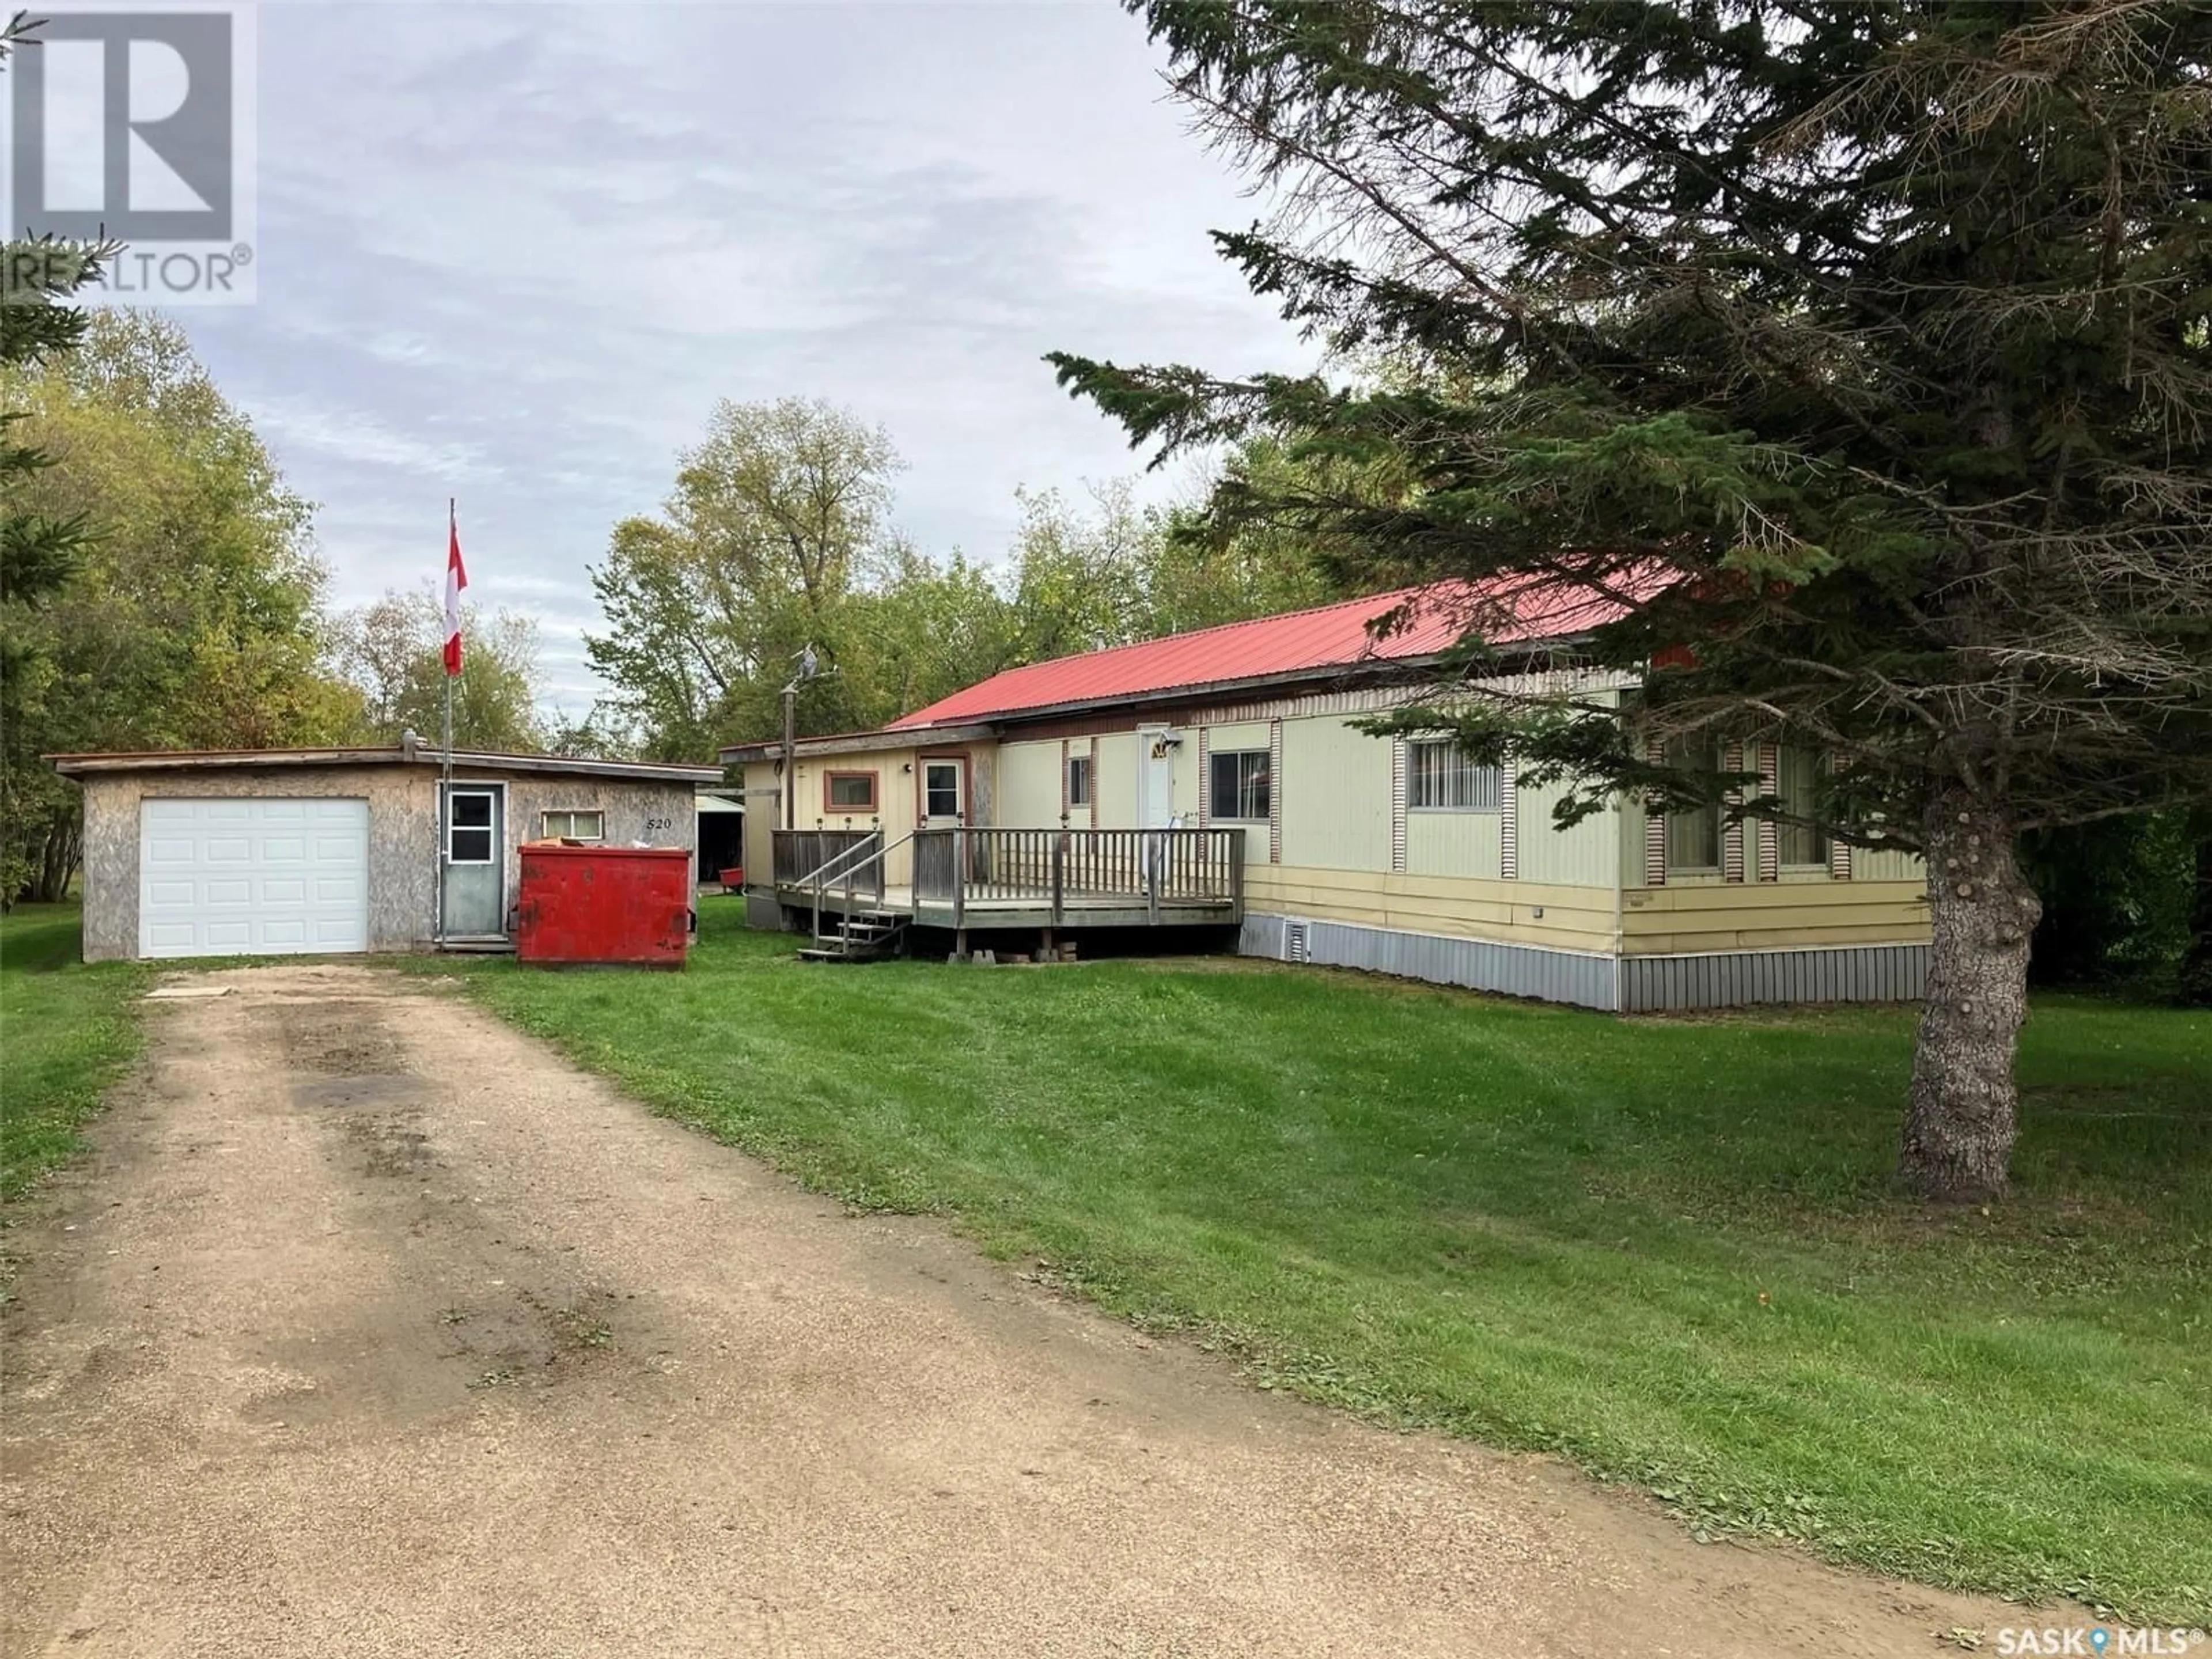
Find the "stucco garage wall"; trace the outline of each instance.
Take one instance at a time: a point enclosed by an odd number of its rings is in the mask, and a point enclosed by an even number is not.
[[[93,775],[84,777],[83,953],[87,961],[134,957],[138,951],[140,884],[140,801],[147,799],[318,798],[363,799],[368,803],[368,949],[400,951],[426,945],[434,930],[434,775],[426,770],[381,764],[349,767],[286,767]]]
[[[149,799],[303,798],[365,799],[368,806],[368,946],[372,952],[428,949],[436,927],[436,767],[386,763],[89,774],[84,777],[83,949],[85,960],[129,958],[138,953],[140,886],[140,802]],[[507,785],[506,894],[511,909],[520,880],[520,844],[542,833],[541,814],[549,810],[601,811],[607,845],[640,843],[696,849],[695,789],[690,781],[664,782],[456,767],[455,783],[495,781]]]

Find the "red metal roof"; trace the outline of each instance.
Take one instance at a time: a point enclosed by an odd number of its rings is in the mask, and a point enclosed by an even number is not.
[[[1574,635],[1619,617],[1626,607],[1587,592],[1516,578],[1483,584],[1448,584],[1404,589],[1283,615],[1213,627],[1011,669],[893,721],[888,730],[913,729],[1130,696],[1433,655],[1450,647],[1479,623],[1482,637],[1492,644],[1529,642]],[[1375,626],[1395,612],[1403,612],[1400,625],[1378,638]]]

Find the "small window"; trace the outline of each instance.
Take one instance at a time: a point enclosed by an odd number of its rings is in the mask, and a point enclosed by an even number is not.
[[[488,864],[494,861],[494,801],[489,790],[454,790],[450,795],[447,856],[451,864]]]
[[[1228,820],[1266,821],[1271,811],[1271,781],[1267,750],[1217,751],[1210,756],[1210,813],[1214,818]]]
[[[1777,796],[1783,811],[1810,817],[1817,815],[1820,805],[1820,757],[1813,751],[1784,747],[1778,757]],[[1783,822],[1777,824],[1778,862],[1786,866],[1826,866],[1830,856],[1829,837],[1815,824]]]
[[[877,811],[877,774],[872,771],[829,772],[825,776],[825,808],[831,812],[872,813]]]
[[[604,814],[602,811],[562,810],[546,811],[542,816],[542,834],[547,837],[598,842],[604,840]]]
[[[924,767],[924,804],[926,815],[929,819],[959,818],[961,812],[963,765],[958,760],[926,762]]]
[[[1717,871],[1721,864],[1723,808],[1717,800],[1670,812],[1667,819],[1667,865],[1669,871],[1688,872]],[[1711,744],[1693,740],[1669,746],[1666,764],[1680,770],[1712,774],[1720,770],[1718,750]]]
[[[1069,808],[1089,808],[1092,804],[1092,757],[1088,755],[1070,756],[1067,764],[1066,799]]]
[[[1407,744],[1408,806],[1413,810],[1499,811],[1499,775],[1497,768],[1474,765],[1450,740],[1416,740]]]

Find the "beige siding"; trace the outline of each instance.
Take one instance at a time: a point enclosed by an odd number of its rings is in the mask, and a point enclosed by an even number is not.
[[[1623,896],[1623,949],[1628,954],[1656,954],[1926,941],[1929,933],[1923,881],[1856,881],[1678,885],[1630,891]]]
[[[782,826],[781,797],[756,792],[775,788],[777,779],[773,763],[758,762],[742,768],[739,787],[744,791],[744,855],[748,886],[763,886],[769,883],[773,869],[773,830]]]
[[[791,828],[884,831],[887,841],[896,842],[915,827],[917,799],[916,750],[905,749],[800,757],[794,765],[793,793],[797,810]],[[878,809],[874,813],[831,812],[825,806],[825,779],[832,772],[873,772],[877,776]],[[901,847],[885,860],[887,882],[903,884],[911,879],[909,849]],[[773,869],[772,859],[760,866],[764,879]]]
[[[1255,864],[1247,870],[1246,902],[1252,912],[1351,922],[1404,931],[1537,945],[1577,951],[1608,951],[1614,948],[1616,920],[1610,890],[1504,881]]]
[[[1101,828],[1133,828],[1136,823],[1138,750],[1137,740],[1133,732],[1101,735],[1097,739],[1097,772],[1095,786],[1098,793],[1097,825]]]
[[[1242,750],[1266,750],[1269,744],[1270,724],[1264,720],[1213,725],[1207,728],[1210,748],[1215,751]],[[1298,721],[1302,726],[1310,722]]]
[[[1172,774],[1171,814],[1188,827],[1198,827],[1199,784],[1199,732],[1195,726],[1170,728],[1182,740],[1171,751]],[[1265,856],[1264,836],[1260,857]],[[1261,747],[1265,744],[1263,725]]]
[[[895,835],[912,827],[915,821],[915,784],[914,750],[897,750],[801,757],[795,764],[794,798],[796,811],[790,827],[806,829],[868,830],[896,825]],[[826,779],[831,772],[874,773],[877,781],[877,807],[873,812],[830,811],[826,803]]]
[[[1408,812],[1407,823],[1407,867],[1408,874],[1453,876],[1498,880],[1502,867],[1501,815],[1493,812],[1421,811]]]
[[[1881,882],[1903,881],[1925,883],[1924,866],[1917,854],[1895,849],[1875,851],[1862,848],[1852,849],[1852,874],[1854,880]]]
[[[1519,874],[1522,880],[1612,890],[1620,878],[1624,817],[1617,806],[1609,806],[1563,831],[1553,823],[1553,807],[1565,792],[1565,786],[1554,785],[1541,788],[1524,787],[1516,791]],[[1635,820],[1639,836],[1642,820]]]
[[[1283,865],[1306,867],[1386,872],[1390,862],[1390,746],[1389,741],[1358,732],[1341,719],[1323,717],[1284,721],[1281,793]],[[1267,727],[1214,728],[1208,739],[1216,750],[1267,745]],[[1222,732],[1243,733],[1257,729],[1256,744],[1242,735],[1225,739]]]
[[[1054,828],[1062,823],[1062,743],[1057,739],[1001,744],[997,761],[998,790],[993,824],[1010,828]]]

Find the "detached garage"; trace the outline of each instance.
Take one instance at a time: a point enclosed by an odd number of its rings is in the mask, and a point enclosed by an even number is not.
[[[63,755],[53,762],[84,788],[84,950],[87,959],[503,948],[511,942],[520,845],[543,837],[690,848],[695,845],[696,787],[720,780],[720,769],[554,757],[455,751],[450,800],[441,811],[443,754],[415,744],[388,748]]]

